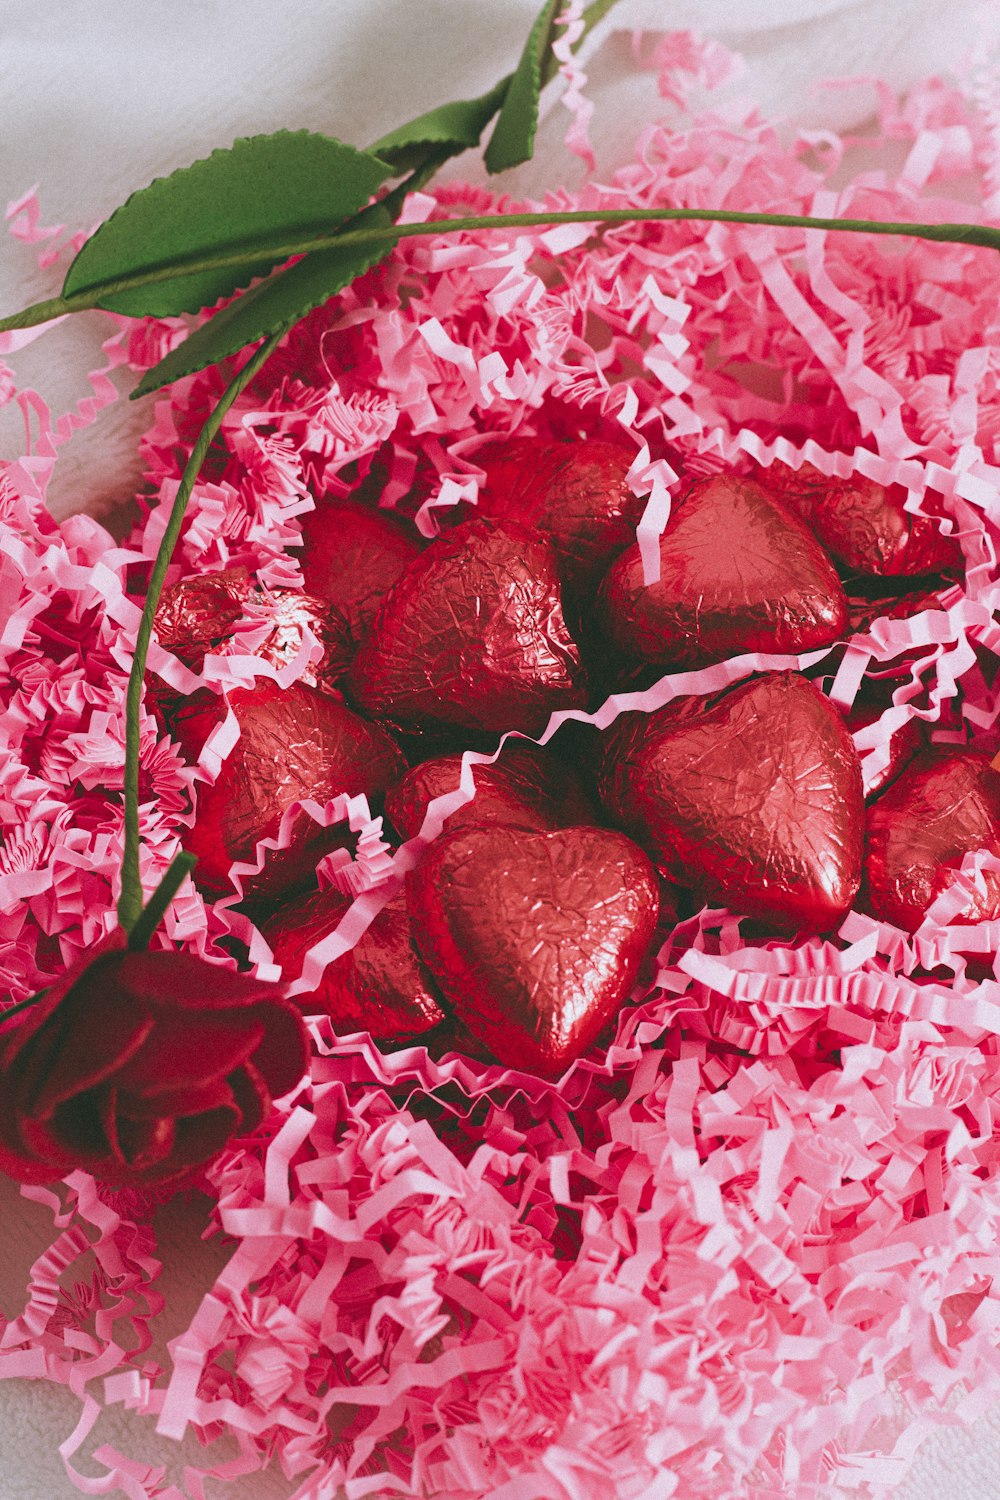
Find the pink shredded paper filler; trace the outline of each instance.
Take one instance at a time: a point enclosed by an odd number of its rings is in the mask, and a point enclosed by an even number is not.
[[[997,924],[955,925],[967,890],[995,860],[975,850],[912,937],[853,911],[835,937],[763,942],[743,937],[737,916],[709,909],[676,927],[655,957],[655,976],[594,1050],[555,1084],[421,1046],[387,1053],[314,1017],[312,1072],[253,1138],[232,1143],[204,1175],[233,1256],[161,1363],[148,1353],[161,1305],[149,1203],[100,1190],[81,1172],[55,1190],[24,1190],[53,1213],[53,1244],[32,1269],[22,1312],[0,1332],[0,1376],[61,1381],[81,1399],[80,1423],[60,1451],[81,1492],[193,1500],[273,1465],[301,1500],[396,1495],[472,1500],[761,1500],[778,1495],[889,1494],[945,1405],[957,1421],[1000,1399],[1000,996]],[[421,486],[420,528],[433,535],[441,509],[476,497],[480,442],[507,432],[612,437],[635,446],[631,483],[650,498],[638,533],[650,577],[678,475],[783,463],[902,484],[918,514],[931,493],[965,552],[965,577],[907,620],[880,618],[841,646],[803,659],[745,656],[609,700],[592,718],[604,730],[624,708],[651,710],[680,693],[709,694],[754,672],[803,667],[846,709],[865,680],[894,663],[891,705],[856,738],[869,783],[885,765],[891,733],[915,717],[937,741],[998,749],[1000,374],[995,255],[972,247],[688,223],[639,228],[519,230],[414,239],[297,329],[225,421],[220,459],[196,487],[172,575],[245,564],[270,588],[299,584],[300,519],[316,493],[348,493],[378,460],[391,506]],[[112,926],[120,852],[124,688],[138,612],[126,580],[152,558],[187,450],[222,377],[208,371],[172,386],[145,438],[144,521],[123,546],[85,515],[57,526],[44,503],[60,444],[111,397],[109,368],[148,368],[179,336],[175,323],[112,318],[103,368],[75,412],[56,418],[3,367],[2,399],[21,402],[32,448],[0,471],[0,984],[14,1001],[34,992]],[[611,181],[551,195],[552,208],[671,204],[927,220],[976,216],[963,193],[978,172],[995,202],[1000,171],[993,114],[936,82],[900,102],[882,91],[882,135],[910,146],[898,176],[867,169],[845,179],[850,142],[713,113],[645,131],[634,160]],[[346,821],[358,839],[319,874],[357,898],[338,929],[287,979],[300,993],[358,937],[455,806],[473,794],[470,752],[459,786],[432,804],[420,836],[393,853],[362,798],[305,807],[317,822]],[[182,843],[200,783],[215,778],[239,731],[229,714],[191,768],[148,714],[142,729],[143,883],[150,890]],[[278,975],[263,937],[233,908],[265,845],[214,905],[185,885],[161,934],[224,964],[236,936],[268,979]],[[254,657],[252,628],[195,674],[157,647],[149,669],[176,691],[227,690],[275,670]],[[732,61],[687,35],[644,48],[672,107],[727,73]],[[167,1436],[235,1437],[238,1456],[186,1467],[183,1490],[142,1458],[147,1417]],[[569,5],[562,48],[575,150],[587,157],[585,79],[567,52],[581,7]],[[426,221],[493,202],[482,189],[449,185],[410,200],[407,216]],[[104,1404],[136,1413],[134,1455],[86,1444]],[[12,207],[14,231],[57,255],[31,196]],[[316,648],[309,642],[280,680],[298,677]]]

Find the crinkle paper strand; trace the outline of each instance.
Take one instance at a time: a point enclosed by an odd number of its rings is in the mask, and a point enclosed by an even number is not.
[[[83,1405],[64,1459],[82,1491],[179,1500],[183,1492],[141,1458],[145,1424],[136,1419],[134,1456],[101,1447],[76,1469],[103,1400],[155,1417],[163,1434],[236,1435],[238,1457],[184,1470],[193,1500],[210,1472],[233,1480],[279,1465],[299,1500],[396,1494],[464,1500],[717,1500],[891,1491],[941,1407],[965,1417],[999,1399],[1000,1001],[996,924],[952,925],[990,856],[978,851],[911,937],[854,912],[835,938],[754,942],[726,912],[706,911],[675,929],[614,1036],[555,1085],[421,1047],[382,1056],[365,1035],[337,1038],[317,1019],[311,1077],[254,1138],[231,1146],[205,1178],[233,1256],[162,1367],[146,1353],[159,1305],[149,1204],[98,1193],[84,1173],[29,1195],[51,1207],[55,1238],[0,1340],[0,1374],[65,1381]],[[937,740],[996,750],[1000,388],[996,255],[977,248],[726,226],[612,227],[593,240],[579,227],[416,238],[298,329],[231,413],[192,503],[173,574],[247,564],[268,588],[296,586],[299,521],[315,492],[348,493],[377,461],[388,505],[420,493],[419,526],[432,535],[442,508],[476,495],[484,434],[613,435],[635,446],[634,487],[651,497],[639,531],[650,577],[677,473],[779,462],[903,483],[917,513],[931,491],[965,550],[965,579],[909,619],[878,619],[848,644],[803,662],[845,708],[868,677],[895,663],[882,718],[857,734],[869,782],[885,762],[890,732],[915,716]],[[24,407],[32,448],[0,476],[0,803],[0,982],[15,1000],[41,986],[112,924],[122,834],[123,694],[137,612],[125,588],[153,555],[188,447],[221,380],[208,372],[175,385],[145,438],[145,520],[121,547],[86,516],[55,525],[43,500],[61,444],[112,399],[111,369],[150,366],[180,335],[173,322],[109,318],[106,359],[75,411],[57,418],[2,365],[2,398]],[[611,183],[552,194],[552,208],[676,204],[922,219],[961,219],[1000,212],[1000,103],[980,81],[882,98],[881,133],[901,164],[889,174],[833,134],[794,135],[752,115],[682,115],[691,84],[725,76],[727,60],[690,37],[640,48],[671,113]],[[306,809],[318,822],[349,821],[358,846],[320,874],[358,898],[339,931],[310,954],[299,987],[359,936],[449,809],[472,793],[469,759],[461,785],[434,805],[420,837],[394,856],[361,798]],[[229,714],[191,768],[146,715],[142,723],[143,880],[150,889],[182,841],[199,783],[213,779],[239,731]],[[187,884],[163,934],[223,963],[234,936],[273,977],[267,944],[231,907],[264,848],[237,870],[232,899],[210,906]],[[177,691],[235,686],[278,671],[255,657],[248,637],[207,658],[201,676],[154,649],[150,669]],[[742,657],[606,704],[596,722],[791,665],[796,659]],[[448,186],[412,199],[408,217],[425,221],[493,203],[483,190]],[[53,237],[30,199],[13,206],[13,228],[53,258]],[[573,145],[586,157],[586,80],[568,67]],[[320,646],[307,638],[281,680],[299,677]],[[969,208],[969,182],[980,180],[985,207]]]

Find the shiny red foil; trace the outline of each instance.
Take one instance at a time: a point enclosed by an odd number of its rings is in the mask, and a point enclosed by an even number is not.
[[[966,854],[983,848],[1000,857],[1000,772],[992,768],[989,754],[959,749],[929,748],[911,763],[881,797],[869,807],[867,821],[867,900],[873,915],[907,931],[915,931],[935,898],[951,883]],[[981,888],[955,920],[962,923],[1000,919],[1000,875],[986,871],[981,875]]]
[[[433,980],[413,947],[405,895],[401,891],[376,917],[355,947],[325,968],[319,988],[293,997],[306,1014],[327,1013],[339,1035],[366,1030],[376,1041],[401,1042],[420,1035],[441,1022],[445,1018]],[[305,951],[332,933],[352,903],[352,898],[332,889],[309,894],[285,906],[260,925],[286,981],[299,976]]]
[[[367,636],[382,599],[421,550],[421,539],[413,527],[386,512],[376,510],[349,499],[328,498],[318,502],[315,510],[300,517],[304,544],[299,559],[306,590],[333,605],[346,623],[348,635],[357,647]]]
[[[407,570],[384,600],[368,640],[357,655],[346,680],[360,711],[406,731],[450,726],[485,731],[520,730],[528,734],[540,733],[555,709],[584,706],[587,695],[579,652],[565,625],[556,560],[549,546],[524,528],[474,518],[437,539]]]
[[[542,830],[598,822],[598,813],[572,768],[537,746],[517,741],[507,741],[497,762],[472,766],[476,796],[449,816],[445,825],[449,832],[464,824],[503,822]],[[411,769],[386,795],[384,811],[399,834],[408,840],[419,832],[430,800],[458,789],[463,755],[456,753],[429,759]]]
[[[158,642],[194,670],[202,671],[205,655],[231,641],[238,623],[252,610],[255,619],[270,620],[271,629],[254,653],[279,668],[297,655],[307,627],[324,648],[323,658],[307,667],[300,680],[327,690],[332,689],[354,653],[346,622],[334,606],[310,594],[293,590],[264,591],[254,585],[246,568],[242,567],[188,577],[164,590],[153,622]],[[154,690],[154,694],[168,712],[177,699],[168,691]]]
[[[345,621],[335,607],[312,595],[290,590],[276,590],[267,596],[266,603],[272,628],[254,653],[280,669],[299,654],[307,628],[323,647],[323,656],[306,667],[298,680],[324,691],[334,691],[353,654],[353,644]]]
[[[917,576],[961,566],[964,557],[955,538],[944,535],[935,519],[908,514],[903,507],[908,494],[900,484],[887,487],[858,474],[845,479],[827,477],[813,466],[804,462],[797,471],[780,464],[756,471],[754,478],[771,494],[784,502],[816,535],[822,544],[838,562],[853,572],[884,576]]]
[[[808,529],[779,501],[771,499],[758,484],[733,476],[718,476],[694,482],[677,503],[660,543],[660,579],[646,587],[638,544],[634,543],[614,562],[601,587],[598,612],[607,636],[628,655],[661,664],[697,666],[746,652],[797,653],[836,641],[847,621],[846,595],[830,560]]]
[[[649,851],[666,879],[694,891],[701,900],[768,922],[781,930],[835,928],[852,904],[861,882],[864,815],[860,762],[840,712],[806,678],[794,673],[775,673],[745,683],[706,707],[697,699],[648,715],[633,714],[610,736],[600,785],[609,812]]]
[[[187,578],[164,589],[153,621],[158,642],[193,670],[201,671],[207,654],[229,636],[242,617],[253,588],[248,570],[244,566]]]
[[[460,1021],[505,1065],[555,1078],[587,1049],[629,995],[657,923],[658,899],[656,875],[642,851],[621,834],[587,826],[544,833],[499,824],[463,827],[442,836],[429,849],[420,866],[407,876],[407,896],[417,947]]]
[[[634,541],[635,529],[646,505],[645,498],[634,494],[625,479],[636,454],[626,446],[598,440],[554,441],[537,437],[514,437],[476,451],[475,462],[485,470],[486,480],[477,502],[478,513],[501,521],[516,521],[548,538],[557,554],[564,583],[577,590],[595,584],[613,556]]]
[[[337,701],[299,683],[283,690],[272,681],[258,681],[253,688],[234,690],[228,702],[240,725],[240,736],[214,784],[198,785],[196,817],[185,846],[199,857],[194,879],[207,890],[231,890],[229,871],[233,861],[251,859],[257,840],[276,835],[282,814],[296,799],[311,798],[323,803],[342,793],[378,798],[406,769],[402,754],[385,730],[366,722]],[[313,879],[318,858],[345,839],[345,824],[324,830],[303,814],[292,846],[271,854],[262,873],[252,882],[255,897],[268,896]],[[216,699],[183,718],[176,730],[185,747],[202,743],[224,712],[224,703]]]

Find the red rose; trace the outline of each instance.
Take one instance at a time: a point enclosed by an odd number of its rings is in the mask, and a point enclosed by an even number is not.
[[[21,1182],[49,1182],[81,1167],[101,1181],[118,1186],[160,1183],[183,1177],[216,1154],[234,1134],[250,1132],[268,1112],[272,1099],[291,1090],[306,1070],[306,1035],[298,1011],[267,985],[183,952],[127,952],[124,934],[119,931],[70,971],[39,1001],[5,1027],[0,1016],[0,1169]]]

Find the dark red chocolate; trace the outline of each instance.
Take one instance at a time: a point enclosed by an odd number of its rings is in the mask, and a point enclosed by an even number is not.
[[[445,1018],[433,980],[413,947],[405,896],[401,891],[376,917],[354,948],[326,967],[318,989],[297,995],[294,1000],[308,1013],[327,1013],[339,1035],[365,1030],[378,1041],[405,1042],[431,1029]],[[306,951],[334,931],[351,904],[351,898],[332,889],[312,893],[286,905],[261,925],[286,980],[299,976]]]
[[[229,870],[233,861],[251,859],[256,841],[276,834],[283,812],[297,799],[310,798],[323,803],[342,793],[378,798],[405,770],[405,760],[387,732],[364,721],[342,704],[298,682],[284,691],[271,681],[259,680],[253,688],[233,690],[228,701],[240,725],[240,736],[214,784],[198,785],[196,819],[185,844],[199,859],[194,878],[208,890],[230,890]],[[253,886],[256,897],[268,896],[313,878],[319,857],[345,840],[345,824],[326,831],[301,814],[296,838],[288,849],[273,852]],[[178,737],[187,748],[200,744],[225,712],[224,702],[217,698],[179,721]]]
[[[586,826],[546,833],[496,824],[462,827],[431,844],[421,865],[407,877],[407,895],[417,947],[455,1013],[503,1064],[551,1077],[559,1075],[587,1049],[628,996],[657,923],[658,899],[656,875],[642,851],[621,834]]]
[[[556,709],[584,706],[586,691],[579,652],[565,625],[558,574],[550,547],[525,529],[474,518],[437,539],[407,570],[384,600],[367,643],[360,649],[348,675],[349,690],[362,712],[405,731],[452,726],[483,731],[519,730],[537,735]]]
[[[990,754],[960,749],[937,748],[924,750],[867,811],[867,900],[873,915],[907,931],[914,931],[937,896],[951,883],[966,854],[982,848],[1000,857],[1000,773],[992,767]],[[982,874],[982,887],[954,920],[961,923],[1000,918],[1000,875],[987,871]]]
[[[636,453],[625,446],[598,440],[558,441],[529,436],[504,439],[477,451],[473,459],[487,474],[476,505],[480,514],[504,521],[518,522],[548,538],[558,556],[564,583],[576,590],[594,586],[612,558],[635,539],[635,530],[645,508],[646,498],[633,492],[625,479]]]
[[[962,566],[963,556],[955,537],[944,535],[936,519],[909,514],[903,507],[908,494],[902,485],[884,486],[859,474],[845,479],[827,477],[813,466],[804,462],[797,471],[780,464],[757,470],[755,479],[796,513],[837,561],[853,572],[886,577],[920,576]]]
[[[355,647],[365,640],[383,598],[421,551],[421,540],[414,529],[388,512],[372,509],[354,500],[330,498],[318,501],[315,510],[300,517],[303,539],[300,561],[305,589],[332,604],[346,623],[348,633]]]
[[[864,814],[860,761],[839,711],[804,676],[779,672],[755,679],[729,692],[706,708],[695,699],[650,715],[634,714],[609,738],[601,782],[607,810],[648,850],[666,879],[693,890],[703,901],[769,922],[783,930],[835,928],[851,906],[861,881]]]
[[[474,765],[472,769],[476,792],[474,798],[451,814],[445,825],[449,832],[464,824],[502,822],[544,830],[599,821],[597,812],[572,768],[537,747],[525,742],[507,741],[496,763]],[[456,753],[430,759],[412,768],[386,795],[385,812],[402,838],[411,838],[419,832],[430,800],[458,789],[463,755]]]
[[[633,544],[614,562],[601,587],[598,612],[608,637],[625,653],[649,662],[693,667],[747,652],[798,653],[836,641],[847,621],[846,595],[831,562],[807,528],[782,504],[769,498],[758,485],[731,475],[696,481],[678,501],[660,543],[660,580],[646,587],[638,544]]]

